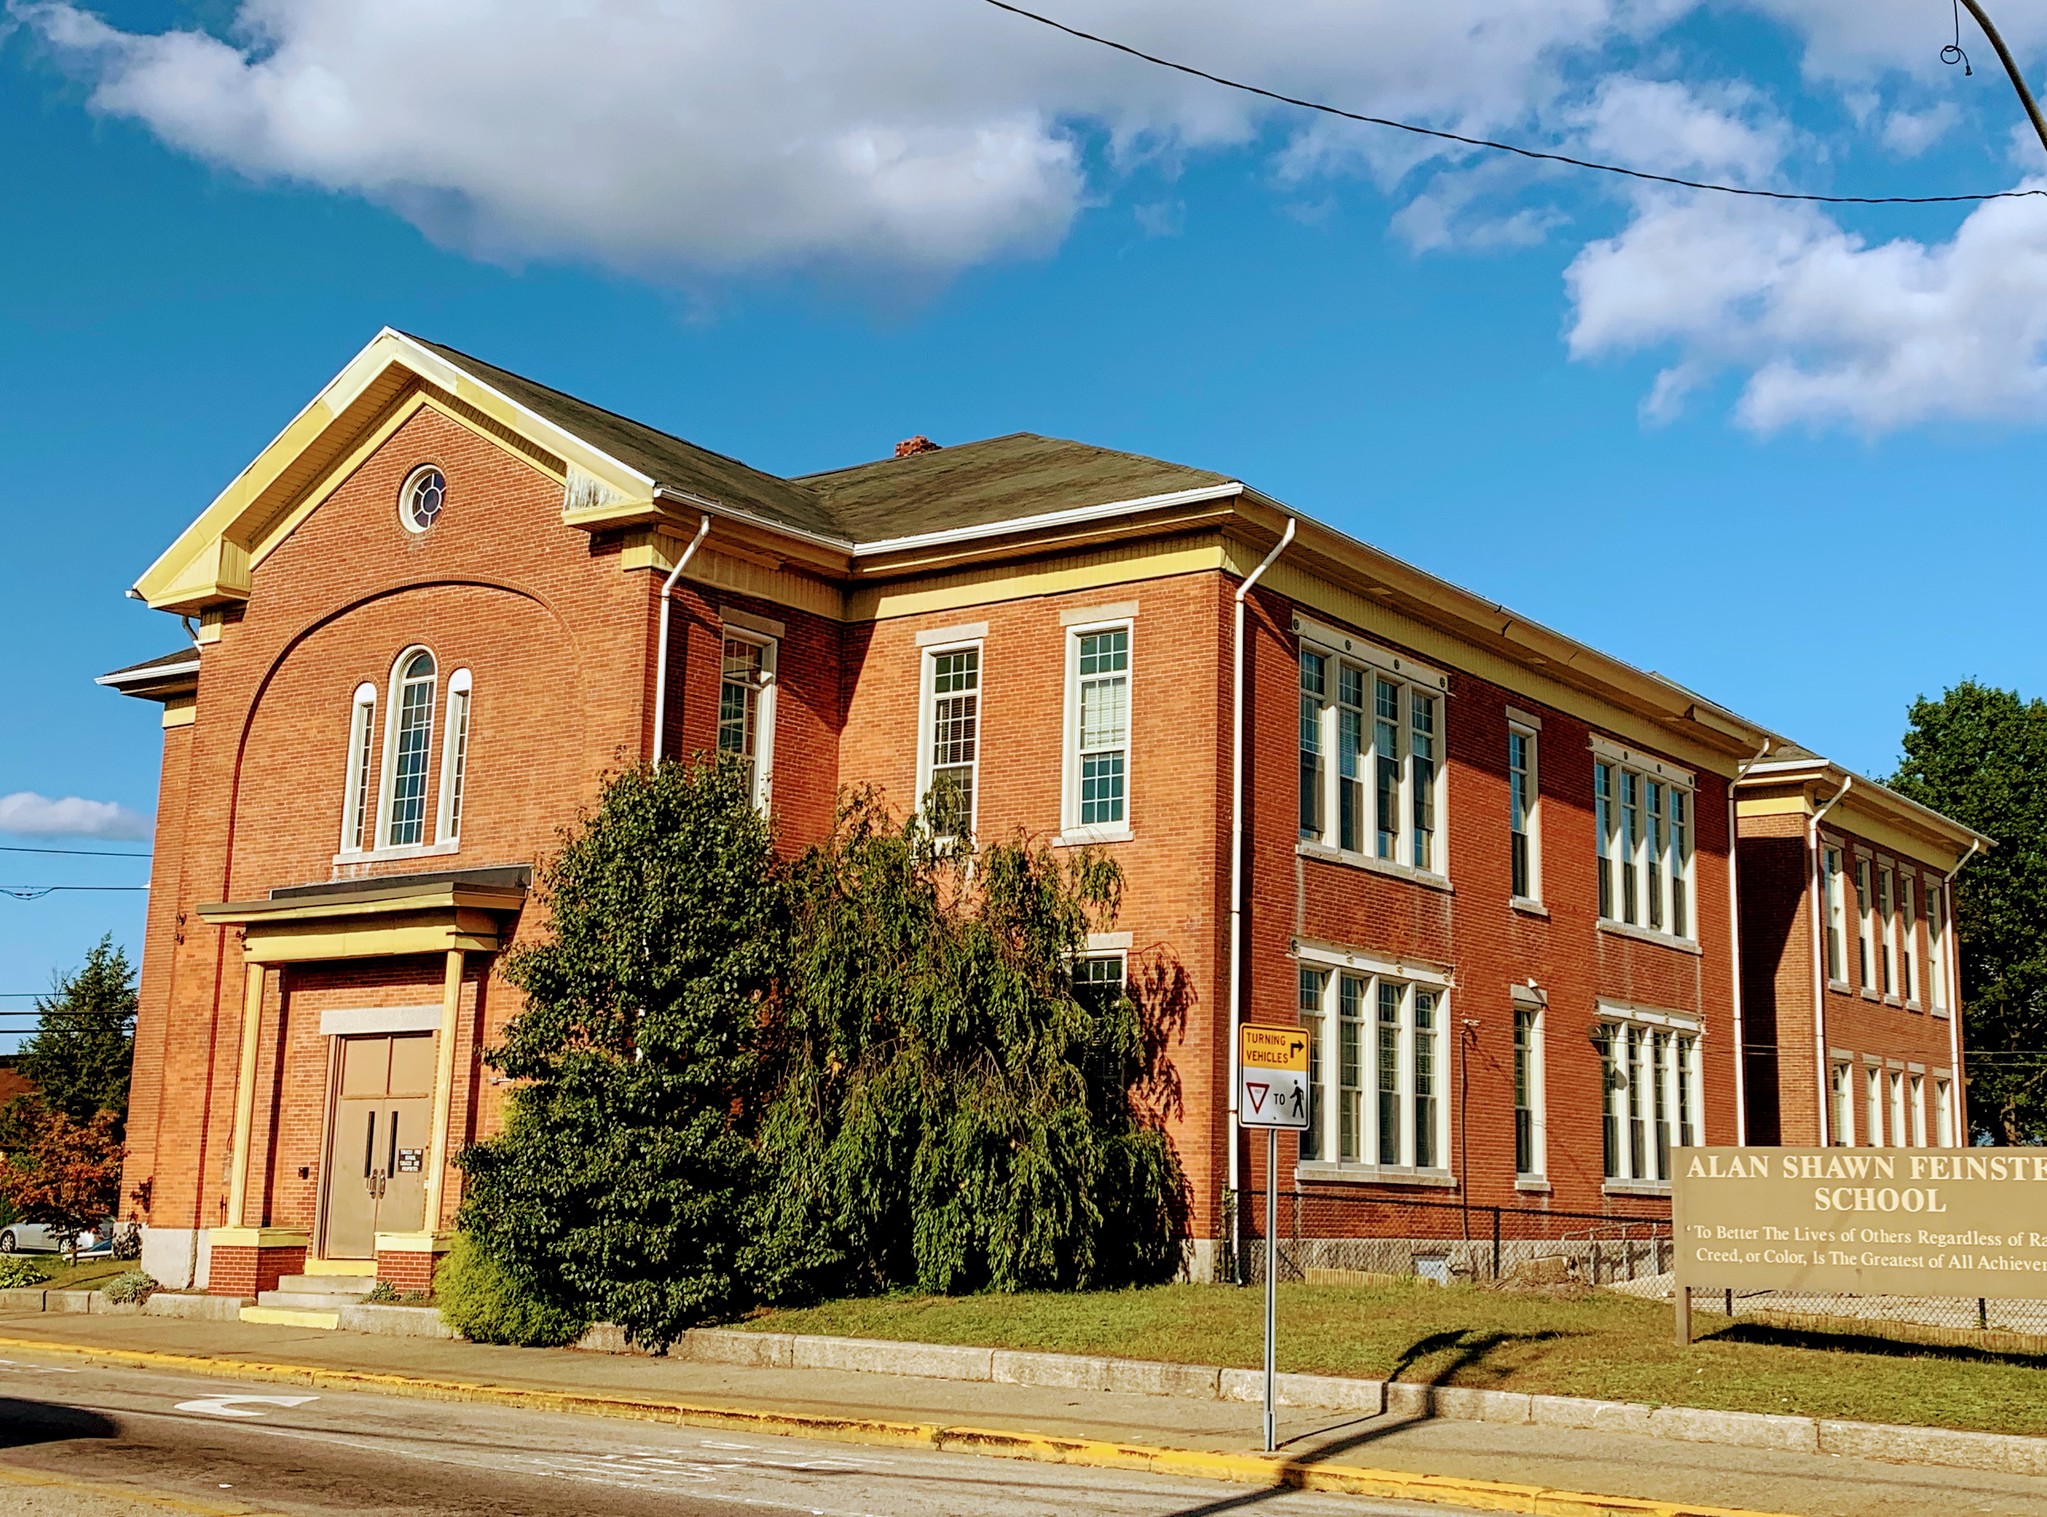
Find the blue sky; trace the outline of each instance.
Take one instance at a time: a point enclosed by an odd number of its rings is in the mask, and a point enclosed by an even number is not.
[[[2041,692],[2039,430],[2047,414],[2047,201],[1836,213],[1641,194],[1605,180],[1465,157],[1417,157],[1412,140],[1293,117],[1069,43],[968,0],[903,0],[857,34],[819,0],[696,0],[646,8],[506,2],[488,36],[450,30],[454,7],[379,0],[270,0],[238,24],[233,4],[16,5],[0,47],[0,173],[15,213],[0,249],[1,587],[23,633],[1,676],[0,792],[126,808],[68,820],[0,799],[0,844],[113,848],[155,810],[156,708],[93,688],[94,674],[179,646],[178,623],[122,599],[137,572],[382,324],[419,331],[779,472],[870,459],[916,431],[946,442],[1029,428],[1213,467],[1874,773],[1893,765],[1907,702],[1967,676]],[[1163,52],[1340,103],[1688,174],[1839,193],[2011,188],[2047,170],[1985,43],[1969,79],[1936,61],[1953,21],[1934,1],[1445,0],[1434,8],[1068,0],[1057,14]],[[104,931],[139,942],[140,895],[0,896],[0,995],[40,989]],[[0,853],[0,885],[142,883],[143,862]],[[2002,6],[2027,63],[2047,62],[2047,19]]]

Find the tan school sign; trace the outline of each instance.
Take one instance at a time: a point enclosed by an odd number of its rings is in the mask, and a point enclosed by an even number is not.
[[[2047,1149],[1695,1148],[1674,1152],[1673,1210],[1676,1282],[1679,1287],[1969,1297],[2047,1299]]]

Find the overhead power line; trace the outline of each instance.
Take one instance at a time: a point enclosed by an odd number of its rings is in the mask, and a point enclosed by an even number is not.
[[[153,853],[146,851],[123,851],[25,846],[21,845],[0,845],[0,852],[51,855],[148,859],[153,857]]]
[[[1644,181],[1703,191],[1770,200],[1843,205],[1921,205],[1977,203],[2013,198],[2047,197],[2047,189],[2022,189],[1980,193],[1919,196],[1871,196],[1831,195],[1762,189],[1667,175],[1368,114],[1286,94],[1147,52],[1122,42],[1084,30],[1003,0],[984,0],[989,5],[1022,18],[1151,64],[1231,89],[1304,110],[1476,148]]]

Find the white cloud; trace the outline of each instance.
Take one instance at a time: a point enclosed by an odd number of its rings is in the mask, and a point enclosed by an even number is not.
[[[153,832],[149,819],[118,803],[90,800],[74,796],[55,800],[34,792],[23,791],[0,795],[0,833],[50,838],[91,838],[113,840],[148,840]]]
[[[1789,127],[1753,90],[1737,85],[1721,85],[1702,90],[1674,82],[1619,76],[1602,82],[1589,106],[1574,113],[1583,130],[1585,146],[1595,155],[1629,167],[1662,174],[1727,178],[1746,185],[1761,185],[1772,176],[1790,141]]]
[[[1676,350],[1645,409],[1666,415],[1702,378],[1729,370],[1746,373],[1735,412],[1742,424],[1763,433],[1793,425],[1844,426],[1871,432],[1946,419],[2047,421],[2047,206],[2036,200],[1991,201],[1973,211],[1948,242],[1865,242],[1811,207],[1657,197],[1619,234],[1584,248],[1565,275],[1574,310],[1568,341],[1574,357]]]
[[[1960,121],[1960,112],[1952,101],[1942,101],[1922,111],[1893,110],[1884,117],[1880,134],[1885,145],[1898,154],[1908,157],[1918,156],[1946,135]]]

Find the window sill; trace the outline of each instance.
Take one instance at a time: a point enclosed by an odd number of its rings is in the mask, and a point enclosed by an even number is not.
[[[1598,929],[1603,932],[1694,955],[1703,956],[1703,949],[1695,940],[1675,937],[1669,934],[1636,926],[1612,919],[1602,918],[1598,922]]]
[[[1304,839],[1297,842],[1296,851],[1299,856],[1394,877],[1428,888],[1454,894],[1454,886],[1446,877],[1438,873],[1370,855],[1347,852],[1316,841]]]
[[[1881,998],[1875,991],[1868,989],[1864,989],[1859,992],[1861,998],[1873,1002],[1879,1002]]]
[[[1903,1004],[1899,997],[1892,995],[1886,995],[1882,997],[1883,1004],[1895,1008],[1902,1007]]]
[[[340,852],[334,855],[331,862],[336,867],[400,860],[453,855],[459,851],[459,839],[444,842],[386,847],[368,850]]]
[[[1908,999],[1903,1003],[1906,1010],[1915,1013],[1922,1013],[1924,1009],[1923,1005],[1919,1001]]]
[[[1536,898],[1515,896],[1510,898],[1510,908],[1517,912],[1546,919],[1551,915],[1547,907]]]
[[[1320,1161],[1297,1162],[1296,1171],[1297,1179],[1354,1183],[1391,1184],[1450,1189],[1455,1188],[1456,1180],[1449,1170]]]
[[[1608,1180],[1603,1185],[1603,1194],[1614,1196],[1636,1196],[1660,1198],[1668,1198],[1673,1191],[1670,1182]]]
[[[1950,1013],[1948,1009],[1944,1007],[1936,1007],[1931,1010],[1931,1015],[1936,1018],[1946,1020],[1950,1018]]]
[[[1524,1175],[1516,1177],[1515,1186],[1517,1192],[1537,1194],[1548,1194],[1552,1192],[1552,1187],[1545,1177],[1530,1175]]]
[[[1851,983],[1844,980],[1828,979],[1825,985],[1828,991],[1840,994],[1853,994],[1853,987]]]
[[[1133,835],[1128,826],[1111,827],[1073,827],[1063,831],[1051,839],[1051,847],[1077,847],[1131,841]]]

